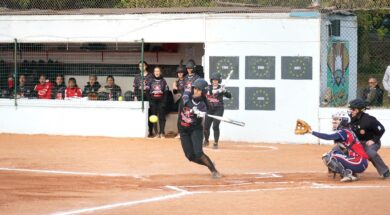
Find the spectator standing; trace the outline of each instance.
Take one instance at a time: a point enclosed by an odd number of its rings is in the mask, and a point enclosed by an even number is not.
[[[383,91],[378,84],[377,79],[372,77],[368,79],[368,87],[365,89],[364,89],[362,97],[365,101],[368,106],[382,106],[383,104]]]
[[[65,99],[80,98],[82,97],[82,94],[81,90],[78,86],[75,78],[71,77],[68,81],[68,86],[65,91]]]
[[[390,65],[388,65],[384,75],[383,81],[382,81],[384,88],[388,93],[388,98],[390,102]]]
[[[53,84],[52,94],[52,98],[55,99],[61,100],[65,98],[65,94],[66,86],[64,83],[64,76],[60,74],[58,74],[57,76],[56,74],[56,79],[54,85]]]
[[[37,98],[42,99],[51,99],[52,93],[52,83],[50,83],[50,81],[46,79],[46,76],[42,74],[42,75],[39,76],[39,83],[34,87],[34,91],[37,97]]]

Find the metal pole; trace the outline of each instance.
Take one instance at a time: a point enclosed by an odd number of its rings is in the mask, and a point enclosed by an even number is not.
[[[142,37],[141,42],[141,95],[142,107],[142,111],[144,111],[144,40]]]
[[[17,77],[17,40],[15,37],[14,42],[14,72],[13,76],[14,80],[14,104],[16,108],[17,106],[17,79],[16,81]]]

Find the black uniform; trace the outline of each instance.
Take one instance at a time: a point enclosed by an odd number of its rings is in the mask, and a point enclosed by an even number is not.
[[[207,98],[209,104],[209,108],[207,113],[210,114],[219,116],[223,116],[224,110],[224,104],[223,99],[224,97],[229,98],[231,98],[231,93],[225,90],[221,90],[223,89],[221,85],[219,85],[214,88],[211,84],[208,91]],[[211,124],[213,124],[214,138],[214,147],[216,148],[218,144],[220,133],[219,127],[220,121],[209,117],[206,117],[205,122],[205,127],[204,131],[205,139],[205,146],[207,146],[208,145],[210,132]]]
[[[207,110],[207,106],[203,97],[197,98],[193,98],[190,92],[185,92],[183,96],[182,103],[180,106],[179,115],[179,122],[178,129],[180,133],[181,144],[186,157],[190,161],[203,165],[207,166],[212,173],[217,173],[219,174],[214,165],[208,156],[204,154],[202,146],[203,134],[202,118],[198,118],[193,111],[195,106],[199,111],[206,112]]]
[[[141,96],[142,98],[141,92],[142,94],[142,79],[141,74],[137,74],[134,79],[133,83],[134,93],[138,101],[140,101],[142,100]],[[148,73],[146,74],[148,75],[144,76],[144,101],[148,101],[149,90],[150,82],[152,81],[153,77],[154,76],[150,73]],[[152,136],[153,130],[153,123],[151,123],[148,119],[149,136]],[[151,110],[149,107],[148,112],[148,118],[151,114]]]
[[[52,99],[64,99],[65,97],[65,95],[66,85],[63,83],[59,85],[58,86],[56,82],[53,86],[52,91]]]
[[[190,74],[192,75],[187,74],[184,78],[184,91],[189,92],[191,92],[192,83],[196,80],[200,78],[200,76],[195,73]]]
[[[389,171],[389,169],[384,162],[380,156],[377,152],[381,148],[381,143],[380,139],[384,133],[385,129],[381,123],[374,117],[364,112],[360,112],[357,116],[352,118],[350,124],[351,128],[357,136],[361,142],[365,149],[369,157],[369,159],[373,164],[377,170],[380,175],[382,176]],[[370,146],[367,146],[366,143],[369,140],[376,142]]]
[[[17,93],[18,97],[23,98],[28,98],[32,97],[33,92],[33,88],[29,86],[23,85],[24,86],[19,85],[17,88]]]
[[[165,115],[167,106],[167,97],[169,89],[168,88],[166,80],[162,77],[154,77],[153,75],[153,79],[149,84],[149,104],[150,102],[151,115],[155,115],[158,116],[159,126],[159,132],[157,132],[157,124],[154,124],[154,129],[156,134],[163,135],[165,135],[165,131],[166,117]]]

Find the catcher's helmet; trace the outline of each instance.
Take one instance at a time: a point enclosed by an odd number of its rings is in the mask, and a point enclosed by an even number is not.
[[[203,79],[200,78],[196,80],[192,83],[192,88],[197,88],[201,90],[203,92],[201,93],[206,93],[208,89],[208,83]]]
[[[358,109],[360,110],[367,109],[366,102],[364,100],[360,99],[355,99],[351,101],[350,100],[348,107],[348,108],[353,109]]]
[[[221,78],[221,74],[219,73],[214,73],[211,75],[210,82],[212,82],[214,80],[218,80],[218,83],[221,83],[222,79]]]
[[[348,127],[348,123],[349,124],[351,120],[350,117],[347,112],[341,111],[342,112],[337,112],[332,115],[332,119],[338,122],[339,122],[337,126],[336,127],[337,130],[343,128]]]

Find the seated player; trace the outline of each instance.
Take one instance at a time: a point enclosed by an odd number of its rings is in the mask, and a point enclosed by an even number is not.
[[[65,91],[65,99],[81,98],[82,94],[81,90],[78,86],[75,78],[71,77],[68,81],[68,86]]]
[[[66,86],[64,83],[64,76],[60,74],[58,74],[57,76],[56,74],[56,79],[54,85],[53,84],[52,94],[52,98],[55,99],[61,100],[65,98],[65,94]]]
[[[121,95],[122,97],[122,92],[121,87],[115,84],[115,80],[113,76],[112,75],[108,75],[106,79],[106,85],[104,86],[105,90],[108,94],[108,100],[118,101],[118,99]]]
[[[52,93],[52,83],[48,80],[46,80],[46,75],[41,74],[39,78],[39,82],[36,86],[35,84],[34,91],[35,93],[39,99],[51,99]]]
[[[84,89],[82,95],[84,97],[88,97],[89,100],[96,100],[98,93],[98,91],[101,87],[100,83],[97,80],[97,76],[95,75],[90,75],[89,78],[89,82],[86,83],[88,84],[84,86]]]
[[[322,158],[329,171],[335,174],[340,174],[342,178],[340,181],[343,182],[356,181],[358,179],[356,174],[364,172],[368,166],[368,156],[365,151],[362,145],[359,141],[354,133],[350,130],[349,125],[350,119],[349,115],[345,112],[338,112],[332,116],[332,126],[336,133],[332,134],[326,134],[318,132],[313,131],[309,131],[311,134],[319,138],[327,140],[333,140],[337,146],[333,148],[330,152],[324,154]]]
[[[31,96],[32,92],[32,88],[26,84],[26,76],[22,74],[22,75],[19,76],[19,85],[17,87],[17,98],[29,98]]]

